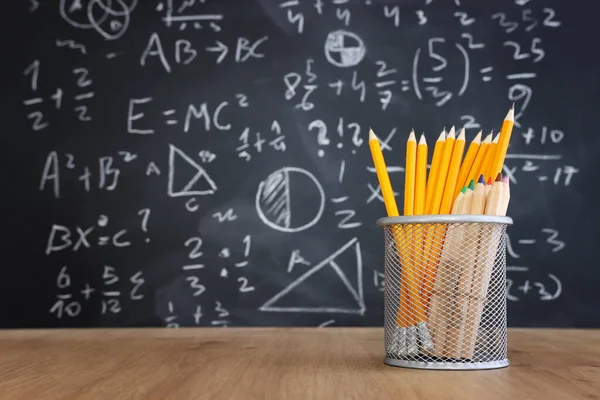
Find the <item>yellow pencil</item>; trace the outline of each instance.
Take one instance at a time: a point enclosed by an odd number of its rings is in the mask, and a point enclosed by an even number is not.
[[[435,145],[430,168],[429,175],[427,179],[426,190],[425,211],[423,212],[428,213],[431,208],[431,204],[433,197],[433,189],[435,186],[436,181],[442,156],[443,155],[446,138],[445,128],[440,134],[437,140]]]
[[[397,206],[384,159],[380,145],[379,140],[372,130],[370,128],[369,137],[369,144],[373,160],[378,178],[388,217],[394,217],[399,215]],[[408,298],[408,292],[406,289],[406,283],[401,288],[401,301],[396,320],[397,325],[403,327],[408,327],[408,321],[406,321],[406,310]],[[402,253],[401,256],[402,260],[406,259]],[[401,235],[401,231],[395,234],[397,235]]]
[[[448,171],[439,213],[442,214],[450,214],[453,202],[455,198],[455,189],[460,166],[462,159],[465,146],[465,129],[462,128],[454,144],[453,150],[450,162],[448,167]]]
[[[495,180],[495,176],[492,175],[492,166],[494,157],[497,150],[499,139],[499,132],[495,137],[490,146],[482,167],[482,170],[477,172],[476,176],[483,173],[486,178],[490,177]]]
[[[373,160],[377,175],[388,217],[394,217],[399,215],[399,213],[393,191],[380,145],[379,139],[370,128],[369,135],[369,144],[371,151]]]
[[[408,290],[408,303],[411,309],[407,314],[410,326],[407,331],[407,352],[417,351],[416,326],[420,323],[424,323],[425,319],[422,302],[418,290],[418,272],[415,267],[416,247],[401,249],[401,254],[407,262],[403,262],[403,275],[401,285],[401,294],[405,286]],[[417,145],[416,138],[412,130],[406,144],[405,185],[405,216],[414,215],[415,184],[417,168]],[[409,225],[404,227],[402,232],[403,236],[406,241],[416,241],[420,243],[421,234],[414,229],[415,227]]]
[[[427,310],[437,271],[437,264],[445,231],[436,226],[428,228],[425,234],[425,238],[423,258],[427,260],[427,266],[421,275],[423,276],[421,290],[423,305]],[[433,198],[430,207],[427,211],[428,214],[438,214],[440,210],[441,202],[451,157],[453,152],[455,140],[455,134],[454,127],[452,127],[446,139],[433,191]]]
[[[424,133],[422,134],[417,147],[416,181],[415,186],[415,198],[414,215],[421,215],[425,213],[426,181],[427,165],[428,149]],[[423,277],[423,273],[426,268],[426,260],[423,259],[422,239],[424,231],[421,225],[414,226],[414,234],[417,241],[413,250],[412,265],[414,266],[416,283],[417,288],[420,288]]]
[[[454,195],[455,199],[457,197],[465,183],[466,180],[472,167],[481,144],[482,131],[479,131],[475,138],[472,141],[469,146],[466,154],[464,159],[461,164],[456,183],[456,187]]]
[[[415,182],[415,191],[414,214],[419,215],[424,214],[425,210],[426,186],[427,161],[428,155],[428,148],[424,134],[421,134],[417,148],[417,154]]]
[[[454,127],[452,127],[446,138],[443,151],[438,170],[436,174],[435,181],[433,188],[433,198],[430,207],[427,211],[428,214],[438,214],[440,208],[449,167],[454,147],[455,139],[455,132]]]
[[[504,162],[512,132],[514,125],[514,105],[508,112],[503,122],[501,130],[499,134],[499,139],[498,144],[491,167],[489,172],[492,177],[501,172]]]
[[[406,146],[405,184],[404,187],[404,216],[410,216],[414,214],[415,189],[416,169],[417,147],[416,137],[413,130],[412,132],[411,130]]]
[[[465,180],[462,184],[466,185],[472,180],[478,179],[479,176],[483,173],[482,168],[484,162],[493,138],[493,132],[486,136],[480,146],[474,161]]]

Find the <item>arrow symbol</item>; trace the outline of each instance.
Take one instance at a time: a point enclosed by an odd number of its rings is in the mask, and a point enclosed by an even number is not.
[[[219,56],[216,61],[217,64],[221,63],[223,59],[224,59],[228,52],[228,47],[221,42],[217,40],[216,43],[217,45],[212,47],[208,47],[207,46],[206,51],[215,52],[222,52]]]

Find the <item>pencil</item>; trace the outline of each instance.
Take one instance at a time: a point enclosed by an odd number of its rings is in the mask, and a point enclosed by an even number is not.
[[[453,329],[455,335],[451,335],[446,343],[446,348],[445,352],[451,357],[458,358],[462,356],[462,345],[468,332],[471,321],[469,317],[469,306],[471,287],[476,266],[476,252],[478,244],[476,240],[472,240],[479,237],[480,225],[468,225],[463,227],[463,240],[461,244],[460,270],[460,275],[457,286],[457,295],[454,303],[455,307],[452,319],[453,325],[448,329]],[[480,215],[484,213],[486,198],[486,188],[483,173],[474,189],[468,214]]]
[[[465,146],[465,129],[462,128],[454,144],[453,150],[448,168],[448,171],[443,194],[439,214],[449,214],[452,207],[452,203],[456,197],[455,193],[455,189],[461,163]]]
[[[501,172],[504,162],[512,132],[514,125],[514,103],[512,107],[508,112],[503,122],[501,130],[499,134],[499,139],[497,148],[494,154],[493,161],[489,172],[491,177]]]
[[[475,265],[469,298],[469,307],[467,313],[470,321],[467,321],[461,355],[468,359],[472,359],[475,354],[476,341],[483,312],[491,277],[494,267],[494,261],[498,248],[501,239],[498,235],[494,235],[494,228],[489,224],[483,224],[480,226],[479,239],[479,245],[477,255],[477,260]],[[493,183],[485,202],[484,214],[497,216],[501,214],[507,198],[500,172]]]
[[[407,328],[415,324],[414,314],[409,310],[414,308],[413,302],[417,299],[413,299],[410,292],[410,288],[414,283],[414,273],[412,263],[414,255],[410,248],[405,246],[401,246],[400,250],[402,258],[401,285],[401,297],[408,300],[407,302],[401,302],[398,316],[405,320],[406,326],[401,326]],[[406,144],[405,162],[404,201],[404,215],[409,216],[413,215],[414,209],[415,182],[416,172],[416,160],[417,144],[414,131],[411,131]],[[402,236],[403,242],[412,241],[412,226],[407,225],[402,228]],[[411,346],[410,353],[414,350],[412,337],[407,337],[407,352],[409,352],[408,346]]]
[[[412,216],[414,212],[415,190],[416,168],[417,144],[414,131],[411,131],[406,145],[405,174],[404,197],[404,216]]]
[[[427,164],[428,150],[425,135],[421,134],[417,148],[417,159],[416,174],[414,215],[421,215],[425,213],[426,185]],[[422,249],[423,225],[416,225],[414,230],[415,236],[417,239],[417,245],[414,249],[413,256],[415,271],[416,284],[419,289],[423,278],[423,272],[426,267],[426,259],[423,263]]]
[[[379,139],[370,128],[369,135],[369,145],[386,209],[388,217],[394,217],[399,215],[399,213],[390,181],[385,162],[380,145]],[[404,280],[402,278],[400,292],[400,304],[396,318],[396,324],[400,329],[395,333],[397,336],[394,345],[394,350],[401,354],[406,352],[405,339],[405,329],[408,325],[406,317],[401,311],[406,307],[406,303],[408,299],[406,287],[407,282],[403,285]],[[397,228],[394,233],[397,249],[401,249],[398,243],[398,236],[401,236],[401,230]],[[402,254],[399,254],[403,263],[405,260]]]
[[[440,133],[435,145],[430,169],[429,174],[427,181],[426,188],[426,193],[425,212],[428,213],[431,208],[431,205],[433,197],[433,189],[435,185],[439,169],[439,167],[444,150],[445,143],[446,139],[446,134],[445,129]]]
[[[494,180],[495,175],[492,175],[492,165],[498,145],[499,139],[499,132],[490,145],[486,158],[482,167],[482,170],[477,172],[477,176],[482,172],[486,177],[490,177]]]
[[[455,132],[454,127],[452,127],[446,138],[443,151],[438,170],[436,174],[433,190],[433,197],[430,207],[427,211],[428,214],[438,214],[440,210],[445,185],[448,174],[448,170],[453,152],[455,140]]]
[[[483,173],[482,168],[487,154],[493,138],[493,132],[488,134],[481,144],[472,165],[466,178],[462,184],[468,185],[469,181],[473,179],[477,179],[479,175]],[[458,183],[461,184],[461,182]]]
[[[431,332],[434,350],[433,354],[440,357],[445,357],[449,355],[446,350],[446,343],[450,338],[450,333],[453,328],[452,316],[455,293],[454,293],[460,270],[460,266],[458,258],[461,254],[460,249],[463,232],[463,227],[459,224],[449,224],[440,257],[433,289],[431,295],[428,322]],[[461,191],[462,197],[459,203],[455,202],[451,214],[468,214],[474,187],[473,181],[469,187],[464,187],[465,191]]]
[[[424,307],[428,307],[429,300],[435,279],[437,266],[437,261],[439,257],[439,251],[441,251],[442,237],[445,231],[437,226],[427,228],[425,235],[425,240],[423,258],[428,260],[426,269],[423,273],[423,280],[421,290]],[[430,207],[427,211],[428,214],[439,214],[445,183],[447,177],[450,161],[453,151],[455,140],[455,131],[453,126],[446,138],[435,182],[433,188],[433,196]]]
[[[500,215],[506,216],[507,214],[507,210],[510,199],[510,184],[509,177],[507,176],[502,179],[502,182],[504,186],[504,196],[502,205],[500,209]]]
[[[456,198],[460,192],[466,180],[475,160],[477,154],[481,145],[481,141],[482,131],[479,131],[475,138],[471,141],[464,159],[461,164],[460,167],[456,183],[456,186],[454,196]]]
[[[424,133],[422,134],[417,147],[417,153],[415,183],[415,190],[414,213],[416,215],[422,215],[425,211],[426,187],[427,161],[428,155],[428,149]]]
[[[406,350],[409,355],[418,352],[418,339],[420,339],[424,346],[428,346],[429,333],[425,323],[425,315],[419,292],[419,274],[414,261],[421,262],[421,258],[417,251],[420,246],[422,233],[414,225],[407,225],[403,229],[404,242],[417,242],[418,246],[404,247],[400,248],[405,260],[403,264],[401,288],[405,287],[408,292],[408,306],[411,310],[404,310],[408,318],[408,326],[406,332]],[[415,206],[416,181],[417,167],[420,167],[419,175],[420,193],[425,187],[424,175],[426,164],[426,143],[423,143],[425,136],[421,137],[421,145],[417,146],[416,138],[412,130],[406,144],[405,187],[405,215],[413,215]],[[420,154],[421,158],[419,166],[417,166],[417,147],[421,148]],[[422,214],[422,200],[420,207]]]
[[[394,217],[399,215],[399,213],[390,181],[387,169],[380,145],[379,139],[370,128],[369,135],[369,144],[375,168],[382,194],[388,217]]]

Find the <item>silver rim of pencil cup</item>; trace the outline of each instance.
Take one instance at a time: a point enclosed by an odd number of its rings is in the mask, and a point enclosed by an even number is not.
[[[442,214],[440,215],[427,215],[409,216],[387,217],[380,218],[376,222],[378,226],[382,226],[398,224],[433,224],[438,223],[442,224],[447,223],[490,223],[512,225],[513,221],[512,218],[504,216],[478,215],[461,215],[457,214],[447,215]]]
[[[464,363],[446,362],[423,362],[402,360],[386,357],[384,363],[391,366],[400,367],[404,367],[421,369],[442,370],[480,370],[504,368],[509,366],[510,364],[508,360],[493,361],[487,362]]]

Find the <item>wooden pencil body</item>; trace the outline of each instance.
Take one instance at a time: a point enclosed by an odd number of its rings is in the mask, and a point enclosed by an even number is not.
[[[471,224],[465,224],[461,230],[460,241],[457,245],[456,255],[455,259],[457,274],[458,274],[454,299],[454,306],[448,327],[452,332],[447,341],[445,346],[448,357],[461,358],[461,348],[470,323],[469,302],[471,294],[471,289],[474,272],[474,266],[473,261],[477,253],[477,242],[479,226]]]
[[[461,351],[461,355],[468,359],[473,359],[476,342],[487,296],[499,244],[501,238],[494,234],[494,227],[490,225],[483,225],[481,229],[480,244],[469,298],[469,308],[467,313],[472,319],[466,327],[464,345]]]
[[[467,224],[463,227],[462,234],[462,241],[460,245],[459,261],[460,265],[460,278],[458,279],[454,313],[452,319],[455,324],[453,334],[446,345],[448,353],[450,357],[459,358],[464,356],[461,350],[464,346],[465,338],[473,322],[473,316],[469,311],[469,305],[472,292],[473,279],[477,263],[478,251],[481,234],[481,225],[477,224]],[[472,199],[468,213],[472,215],[480,215],[484,213],[486,200],[486,192],[484,184],[480,182],[473,193]]]
[[[437,272],[432,290],[428,318],[428,323],[431,327],[431,331],[434,348],[434,355],[441,357],[448,357],[450,356],[445,348],[447,342],[452,334],[452,315],[454,311],[454,304],[456,287],[460,273],[461,265],[458,259],[458,255],[462,238],[462,226],[453,224],[446,229],[446,235],[440,257],[437,263]]]
[[[477,252],[476,263],[473,275],[469,300],[469,307],[467,313],[472,319],[466,326],[465,338],[461,353],[463,357],[470,359],[474,357],[476,343],[483,312],[493,271],[495,264],[496,256],[502,236],[497,233],[497,227],[491,224],[482,224],[480,228],[479,242]],[[502,215],[502,211],[507,200],[507,193],[501,182],[494,182],[487,197],[484,214],[489,215]]]

